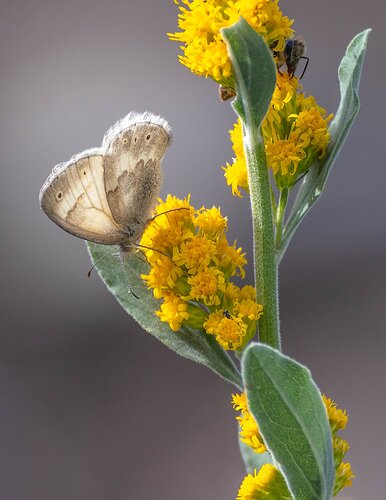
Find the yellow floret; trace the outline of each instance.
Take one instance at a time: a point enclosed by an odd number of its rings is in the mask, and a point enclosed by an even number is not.
[[[174,294],[170,294],[164,298],[164,302],[162,303],[159,311],[156,311],[156,315],[159,317],[162,322],[167,322],[173,331],[177,331],[180,329],[181,325],[184,320],[188,320],[189,314],[187,311],[187,304]]]
[[[283,476],[279,470],[274,466],[270,464],[266,464],[261,467],[258,473],[255,469],[253,476],[251,473],[245,477],[239,489],[236,500],[291,500],[291,495],[288,489]]]

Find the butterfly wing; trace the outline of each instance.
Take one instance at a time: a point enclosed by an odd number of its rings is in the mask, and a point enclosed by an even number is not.
[[[104,161],[104,181],[107,200],[113,217],[116,223],[128,229],[129,233],[136,233],[130,228],[137,228],[137,234],[133,234],[133,240],[140,235],[154,208],[160,191],[162,180],[161,162],[167,147],[171,140],[171,133],[167,122],[161,118],[150,113],[130,113],[111,128],[105,135],[103,142],[103,146],[106,151]]]
[[[122,243],[126,237],[112,215],[106,196],[104,185],[103,149],[92,149],[75,156],[67,162],[56,166],[44,184],[40,192],[40,201],[41,207],[48,217],[63,229],[73,235],[92,242],[112,245]]]

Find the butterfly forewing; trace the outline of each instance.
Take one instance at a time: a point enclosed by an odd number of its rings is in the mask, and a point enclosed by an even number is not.
[[[121,229],[115,221],[108,205],[104,189],[103,170],[103,154],[98,150],[89,150],[74,157],[66,163],[57,166],[41,189],[40,198],[41,206],[46,215],[63,229],[76,236],[96,243],[113,244],[120,244],[124,239]]]

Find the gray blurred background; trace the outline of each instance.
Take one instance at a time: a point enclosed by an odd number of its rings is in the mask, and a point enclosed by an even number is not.
[[[38,206],[38,190],[53,166],[85,148],[99,145],[105,129],[131,110],[150,110],[167,118],[174,130],[174,143],[164,160],[164,192],[184,196],[190,192],[195,206],[219,204],[229,219],[230,233],[251,256],[251,241],[248,200],[232,199],[219,168],[233,156],[227,134],[235,119],[230,105],[219,102],[215,83],[194,76],[177,62],[178,43],[168,41],[165,33],[176,30],[177,10],[172,1],[93,0],[2,0],[0,25],[1,101],[1,188],[0,205],[1,232],[0,441],[0,500],[210,500],[233,500],[244,474],[236,439],[235,415],[229,403],[233,388],[203,367],[181,359],[143,331],[123,311],[96,275],[86,278],[90,262],[83,242],[61,231],[43,215]],[[351,415],[345,437],[352,444],[348,457],[357,476],[352,488],[339,498],[379,500],[386,498],[385,379],[385,195],[386,175],[384,150],[386,117],[385,95],[386,3],[382,0],[364,2],[357,0],[281,1],[283,11],[295,19],[295,29],[307,40],[310,65],[302,82],[307,93],[312,93],[329,112],[335,111],[338,103],[337,67],[350,39],[364,28],[373,27],[361,85],[362,110],[329,179],[327,191],[299,229],[280,268],[283,344],[285,352],[309,366],[321,390],[335,399]]]

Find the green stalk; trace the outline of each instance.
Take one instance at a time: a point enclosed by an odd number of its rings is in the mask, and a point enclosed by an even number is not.
[[[271,51],[263,39],[244,19],[240,18],[238,22],[220,31],[226,43],[234,73],[237,95],[232,105],[243,123],[243,136],[244,148],[247,164],[252,215],[254,251],[254,270],[257,301],[262,304],[264,308],[262,317],[259,321],[259,335],[260,341],[267,344],[276,349],[280,349],[278,291],[277,265],[275,251],[273,208],[272,210],[271,193],[263,139],[261,133],[261,124],[269,108],[276,81],[276,68]]]
[[[245,125],[244,130],[244,146],[247,163],[252,216],[254,265],[254,270],[257,301],[264,306],[263,314],[259,320],[259,337],[260,341],[280,350],[279,310],[278,295],[278,272],[275,254],[274,224],[270,190],[270,186],[263,141],[260,130],[254,130],[253,126]]]
[[[275,238],[275,245],[276,251],[279,251],[281,246],[282,241],[283,229],[283,222],[286,208],[288,200],[288,196],[289,192],[287,188],[282,189],[280,192],[278,206],[277,208],[275,222],[276,227]]]

